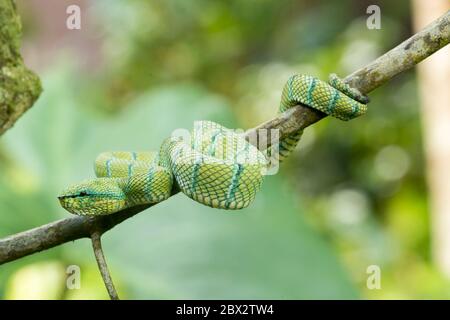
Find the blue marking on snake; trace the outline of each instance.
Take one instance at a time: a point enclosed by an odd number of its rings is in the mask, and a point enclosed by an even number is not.
[[[106,167],[107,173],[107,177],[111,177],[111,162],[112,160],[110,159],[106,161]]]
[[[209,149],[209,155],[211,156],[215,156],[216,149],[217,137],[221,132],[222,131],[218,131],[212,136],[211,141],[211,143]]]
[[[291,76],[288,80],[288,99],[290,100],[294,99],[292,97],[292,84],[296,77],[296,75]]]
[[[313,105],[313,99],[312,95],[315,87],[316,85],[316,78],[312,78],[312,81],[310,83],[307,94],[307,104],[309,105]]]
[[[349,117],[350,118],[355,117],[353,116],[359,112],[359,106],[357,102],[355,101],[352,106],[352,112]]]
[[[147,178],[148,180],[145,186],[144,193],[145,191],[145,195],[150,201],[150,195],[152,183],[152,180],[154,176],[154,171],[151,167],[148,173],[148,177]]]
[[[329,113],[331,113],[334,109],[338,100],[339,100],[340,96],[340,92],[337,90],[335,90],[332,98],[327,108]]]
[[[200,167],[202,162],[202,158],[198,159],[196,159],[196,161],[194,165],[192,177],[192,182],[191,186],[192,192],[195,192],[197,181],[198,176]]]
[[[225,207],[228,209],[230,206],[232,201],[234,200],[236,191],[239,184],[239,180],[240,176],[242,173],[243,169],[243,165],[239,164],[235,164],[234,166],[234,170],[227,196],[226,202],[225,203]]]
[[[128,177],[131,177],[132,176],[133,164],[134,163],[130,163],[128,166]]]

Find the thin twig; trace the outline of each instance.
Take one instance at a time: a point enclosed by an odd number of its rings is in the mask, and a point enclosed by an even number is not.
[[[111,300],[119,300],[119,298],[113,283],[106,261],[103,252],[101,241],[101,234],[99,231],[95,231],[91,234],[91,238],[94,254],[104,283]]]
[[[377,59],[365,67],[355,72],[344,79],[348,83],[366,94],[385,83],[396,75],[412,67],[450,42],[450,10],[433,22],[427,27]],[[92,218],[82,217],[71,217],[10,236],[0,240],[0,265],[43,250],[71,241],[82,238],[89,237],[98,225],[102,225],[102,232],[106,231],[125,220],[146,209],[151,206],[141,206],[127,209],[112,215]],[[247,138],[252,137],[261,129],[279,129],[280,139],[298,130],[303,129],[323,118],[325,115],[305,106],[296,106],[273,119],[261,125],[246,132]]]

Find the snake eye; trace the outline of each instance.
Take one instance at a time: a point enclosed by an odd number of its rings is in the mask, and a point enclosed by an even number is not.
[[[83,191],[79,193],[79,196],[84,197],[82,196],[87,196],[87,193],[84,191]]]

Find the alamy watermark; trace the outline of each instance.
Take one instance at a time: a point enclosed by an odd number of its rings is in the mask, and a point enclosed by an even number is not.
[[[257,164],[263,166],[262,175],[274,175],[278,172],[279,166],[279,129],[260,129],[255,131],[248,135],[246,140],[243,138],[244,130],[240,129],[227,129],[220,127],[211,126],[209,121],[206,125],[204,121],[196,121],[194,125],[193,137],[191,131],[184,129],[177,129],[172,132],[171,139],[176,142],[180,142],[171,152],[172,157],[184,162],[190,162],[193,164],[203,163],[208,164],[215,164],[219,161],[229,161],[240,164]]]
[[[369,265],[366,270],[366,272],[368,275],[366,282],[366,285],[369,290],[380,290],[381,288],[381,268],[377,265]]]
[[[81,28],[81,10],[79,6],[77,5],[69,5],[66,9],[66,14],[68,14],[68,16],[66,19],[66,25],[67,29],[72,30],[80,30]]]
[[[377,5],[371,5],[367,7],[366,12],[366,13],[371,15],[366,19],[366,25],[368,29],[372,30],[373,29],[381,29],[381,10],[379,6]]]
[[[77,265],[69,265],[66,269],[67,278],[66,281],[66,285],[67,289],[72,290],[81,288],[81,270],[79,266]]]

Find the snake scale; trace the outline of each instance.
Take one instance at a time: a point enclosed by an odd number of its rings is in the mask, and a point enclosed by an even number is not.
[[[107,215],[138,205],[156,203],[167,199],[171,194],[174,183],[186,195],[196,201],[213,208],[230,209],[239,209],[247,207],[253,200],[262,183],[267,162],[266,156],[244,138],[241,134],[210,121],[196,121],[189,137],[171,136],[162,143],[159,152],[106,152],[99,155],[95,161],[95,171],[97,178],[73,185],[62,192],[58,198],[62,206],[71,213],[82,215]],[[289,78],[283,90],[279,111],[281,113],[298,104],[302,104],[343,120],[348,120],[365,113],[368,98],[346,84],[333,73],[327,83],[309,75],[295,75]],[[278,156],[280,161],[289,156],[301,138],[302,129],[279,141]]]

